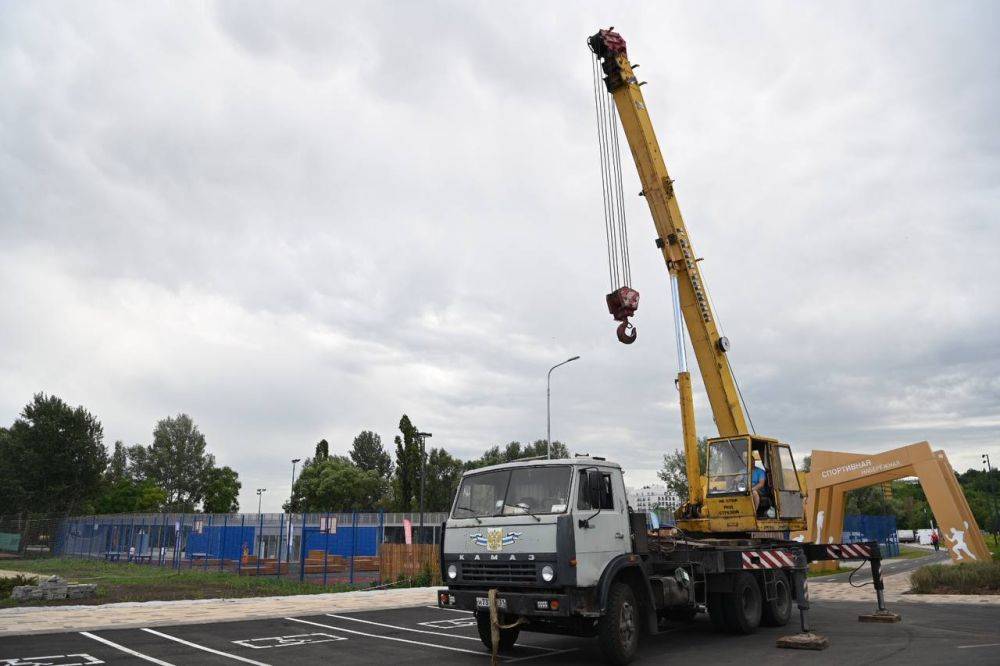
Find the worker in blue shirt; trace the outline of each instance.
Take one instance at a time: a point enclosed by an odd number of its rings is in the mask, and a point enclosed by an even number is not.
[[[754,467],[752,468],[751,481],[751,491],[755,513],[758,508],[760,503],[760,498],[767,484],[767,480],[766,473],[762,466],[759,453],[754,450],[753,455]]]

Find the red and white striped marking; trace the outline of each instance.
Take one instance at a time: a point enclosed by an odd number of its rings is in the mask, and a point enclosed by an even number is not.
[[[792,567],[796,566],[793,552],[778,550],[762,550],[760,551],[744,551],[742,554],[742,569],[766,569]]]
[[[827,547],[827,552],[831,559],[846,559],[871,558],[871,550],[869,546],[861,544],[832,544]]]

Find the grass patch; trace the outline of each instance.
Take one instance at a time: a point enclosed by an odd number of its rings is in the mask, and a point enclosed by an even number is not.
[[[899,550],[899,555],[893,559],[917,559],[931,555],[934,551],[914,547],[910,546],[900,545]]]
[[[14,587],[29,585],[34,585],[37,581],[36,577],[19,574],[11,577],[0,577],[0,599],[8,599],[13,591]]]
[[[974,562],[951,565],[929,565],[920,568],[911,575],[911,584],[914,592],[921,594],[1000,594],[1000,562]]]
[[[994,559],[1000,560],[1000,540],[993,535],[984,533],[984,536],[987,546],[992,553]]]
[[[301,582],[294,576],[285,577],[241,576],[228,572],[191,570],[181,571],[155,566],[124,563],[110,563],[96,560],[55,558],[44,559],[4,560],[4,568],[38,574],[42,576],[59,575],[72,582],[97,583],[97,596],[91,599],[56,601],[15,602],[9,598],[9,589],[0,601],[0,607],[34,605],[96,604],[137,601],[250,597],[310,594],[345,591],[359,587],[341,583],[324,586],[309,582]]]

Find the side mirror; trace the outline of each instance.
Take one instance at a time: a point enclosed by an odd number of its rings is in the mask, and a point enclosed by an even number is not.
[[[604,476],[599,470],[588,470],[587,475],[587,496],[592,509],[597,510],[601,508],[604,491]]]

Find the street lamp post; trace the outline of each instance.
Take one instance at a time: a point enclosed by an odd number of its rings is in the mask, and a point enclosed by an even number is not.
[[[294,496],[295,471],[297,463],[302,459],[297,458],[291,460],[292,466],[292,488],[290,492],[290,506]],[[289,513],[291,513],[291,505],[290,509]]]
[[[581,356],[575,356],[555,365],[548,370],[547,379],[547,437],[546,441],[547,459],[551,459],[551,447],[552,443],[551,436],[551,375],[554,369],[571,362],[579,359]]]
[[[993,524],[988,527],[988,531],[992,532],[995,537],[1000,529],[1000,508],[997,503],[997,499],[998,493],[994,485],[992,478],[992,468],[989,455],[984,453],[982,459],[987,469],[989,487],[993,492]]]
[[[421,451],[420,486],[419,507],[419,527],[418,544],[423,533],[424,521],[424,502],[425,480],[425,438],[432,437],[432,433],[419,432],[416,434],[420,437]]]
[[[293,509],[292,505],[294,498],[294,494],[295,472],[297,463],[302,459],[297,458],[291,460],[292,464],[292,486],[290,492],[288,529],[287,552],[287,560],[291,561],[292,545],[292,536],[293,524],[292,517]]]
[[[258,514],[261,514],[261,507],[262,493],[266,492],[266,488],[259,488],[255,490],[258,497]]]

